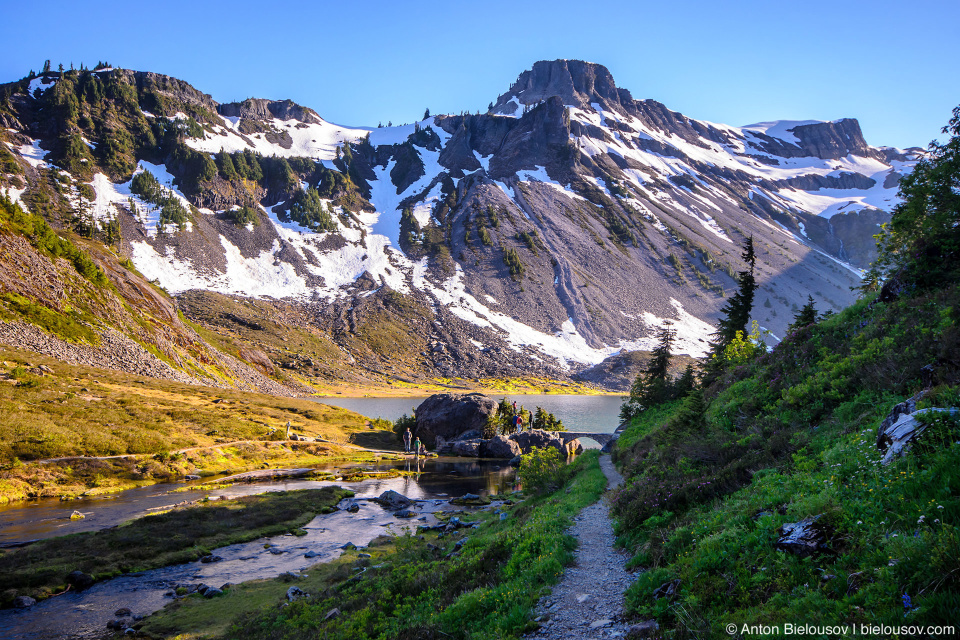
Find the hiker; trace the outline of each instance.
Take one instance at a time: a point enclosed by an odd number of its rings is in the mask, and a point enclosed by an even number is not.
[[[427,453],[427,449],[423,443],[421,443],[419,448],[418,453],[421,456],[426,457]]]
[[[415,454],[415,455],[419,455],[419,453],[421,446],[421,442],[419,438],[420,437],[416,437],[413,442],[413,450]]]
[[[404,447],[405,453],[409,453],[411,448],[411,444],[412,434],[409,428],[407,428],[403,435]]]
[[[516,433],[521,433],[522,429],[523,420],[520,414],[517,414],[515,417]]]

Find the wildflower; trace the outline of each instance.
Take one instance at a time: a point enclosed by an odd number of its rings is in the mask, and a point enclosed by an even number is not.
[[[921,515],[918,520],[918,524],[924,523],[925,517],[924,515]]]
[[[861,525],[864,523],[860,520],[858,520],[857,523],[857,525]]]

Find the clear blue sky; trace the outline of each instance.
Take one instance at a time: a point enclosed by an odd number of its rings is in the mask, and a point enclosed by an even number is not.
[[[173,75],[224,102],[253,97],[288,98],[317,110],[324,119],[343,124],[372,126],[415,121],[428,106],[435,113],[482,110],[538,59],[580,58],[607,65],[618,84],[638,98],[653,98],[691,117],[734,125],[770,120],[858,118],[869,144],[922,147],[939,133],[960,100],[960,3],[956,0],[873,1],[851,0],[617,1],[592,5],[584,0],[447,2],[357,1],[352,2],[170,1],[160,3],[47,1],[41,10],[25,2],[2,0],[0,83],[19,79],[48,59],[66,66],[105,60],[118,66]]]

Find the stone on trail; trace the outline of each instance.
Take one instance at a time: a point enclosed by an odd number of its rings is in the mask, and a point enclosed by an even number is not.
[[[325,554],[310,550],[304,554],[305,559],[306,558],[313,558],[322,556]]]
[[[220,589],[212,587],[208,587],[203,593],[204,598],[211,598],[223,594],[223,591]]]
[[[393,513],[394,517],[405,519],[414,518],[417,514],[413,511],[408,509],[404,509]]]
[[[128,608],[123,607],[114,612],[114,617],[123,617],[132,615],[132,611]]]
[[[345,550],[353,550],[357,548],[352,542],[347,542],[347,543],[341,546],[340,549]]]
[[[27,596],[19,596],[14,599],[13,606],[18,609],[27,608],[35,604],[36,604],[36,600],[31,597]]]

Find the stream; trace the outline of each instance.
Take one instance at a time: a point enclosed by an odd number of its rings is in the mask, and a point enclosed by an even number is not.
[[[122,492],[106,499],[65,502],[45,500],[0,511],[0,532],[6,545],[24,539],[35,539],[106,527],[147,512],[150,508],[166,506],[188,499],[234,497],[270,491],[286,491],[336,485],[352,489],[360,509],[356,514],[341,510],[314,518],[305,528],[307,535],[298,537],[288,534],[220,548],[213,552],[224,560],[214,563],[195,562],[126,575],[99,583],[82,592],[70,592],[44,600],[29,608],[0,610],[0,639],[37,640],[102,637],[114,611],[125,607],[141,617],[155,612],[173,599],[168,594],[174,585],[204,583],[219,588],[224,584],[273,577],[285,572],[298,573],[318,562],[330,561],[340,555],[346,541],[362,547],[382,532],[397,532],[423,524],[436,524],[433,511],[454,509],[447,500],[468,493],[490,496],[512,491],[515,471],[500,461],[441,458],[421,461],[421,472],[411,476],[369,479],[354,483],[302,480],[271,481],[237,484],[218,490],[169,493],[182,485],[159,485]],[[400,519],[369,499],[391,489],[418,501],[410,508],[423,514],[411,520]],[[351,465],[373,471],[400,469],[418,470],[415,461]],[[92,514],[81,520],[71,521],[68,516],[75,509]],[[304,557],[309,551],[319,555]],[[21,513],[29,520],[17,519]]]
[[[256,579],[275,577],[284,572],[298,573],[318,562],[333,560],[347,541],[362,547],[379,534],[436,522],[431,512],[450,509],[448,499],[470,493],[492,497],[513,490],[515,473],[504,461],[455,458],[429,458],[425,460],[383,461],[378,463],[327,465],[316,468],[329,471],[359,468],[370,471],[406,470],[414,475],[390,478],[372,478],[354,483],[292,479],[237,483],[221,489],[206,489],[201,486],[218,480],[214,477],[192,482],[153,485],[112,494],[69,501],[46,499],[0,507],[0,547],[14,547],[30,541],[109,527],[185,501],[230,498],[272,491],[286,491],[337,485],[353,490],[360,509],[356,514],[342,510],[317,517],[304,527],[308,534],[298,537],[289,534],[221,548],[212,552],[224,559],[214,563],[195,562],[126,575],[98,583],[86,590],[49,598],[29,608],[0,610],[0,639],[41,640],[68,638],[99,638],[107,633],[106,624],[120,608],[129,608],[134,615],[147,616],[170,602],[172,585],[204,583],[214,587]],[[505,396],[530,410],[540,406],[558,416],[570,431],[608,433],[618,426],[621,398],[617,396]],[[420,404],[424,398],[324,398],[317,401],[350,409],[365,415],[393,420]],[[417,501],[413,509],[423,514],[411,520],[400,520],[375,503],[366,501],[390,489]],[[70,520],[75,509],[84,515],[84,519]],[[599,446],[589,439],[582,440],[586,448]]]

